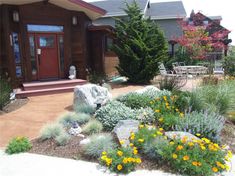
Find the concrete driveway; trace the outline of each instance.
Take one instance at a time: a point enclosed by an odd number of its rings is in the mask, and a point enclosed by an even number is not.
[[[2,115],[0,115],[0,147],[5,147],[11,138],[18,136],[25,136],[31,139],[38,137],[40,129],[47,123],[56,120],[60,115],[64,113],[72,110],[73,96],[73,92],[67,93],[50,95],[33,97],[30,97],[28,103],[19,109],[13,112]],[[114,97],[115,97],[121,94],[136,90],[144,87],[142,86],[124,86],[118,87],[110,91]]]

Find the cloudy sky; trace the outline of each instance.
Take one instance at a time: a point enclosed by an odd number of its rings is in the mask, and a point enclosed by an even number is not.
[[[215,0],[182,0],[184,4],[188,17],[193,8],[195,12],[201,11],[204,14],[210,16],[222,16],[222,26],[226,27],[227,29],[231,30],[230,38],[233,40],[233,45],[235,45],[235,16],[235,9],[233,4],[233,0],[221,0],[223,1]],[[174,1],[176,0],[149,0],[152,2],[159,2]],[[89,2],[94,1],[98,1],[96,0],[85,0],[85,1]]]

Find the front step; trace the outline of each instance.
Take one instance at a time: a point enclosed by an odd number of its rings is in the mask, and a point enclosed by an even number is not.
[[[85,80],[77,79],[75,80],[66,80],[54,81],[46,82],[28,83],[24,83],[22,89],[18,89],[16,93],[16,98],[24,98],[28,97],[46,95],[62,93],[73,92],[75,86],[80,85],[86,84],[88,82]]]
[[[28,91],[32,90],[49,89],[65,87],[76,87],[74,86],[84,84],[88,81],[79,79],[75,79],[73,80],[62,80],[56,81],[44,82],[28,83],[24,83],[23,86],[23,90]]]

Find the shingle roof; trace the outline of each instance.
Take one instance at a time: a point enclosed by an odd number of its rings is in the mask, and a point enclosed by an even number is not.
[[[125,2],[127,2],[129,4],[133,2],[135,0],[104,0],[106,1],[101,1],[89,2],[92,4],[96,6],[106,10],[107,12],[105,16],[103,17],[112,16],[122,16],[126,15],[124,11],[123,10],[126,6],[125,7]],[[142,10],[143,14],[147,6],[147,2],[148,4],[149,0],[136,0],[139,6]]]
[[[187,17],[186,12],[183,4],[182,1],[176,1],[172,2],[167,2],[151,3],[150,7],[147,11],[147,16],[151,16],[151,19],[166,19],[182,17]]]

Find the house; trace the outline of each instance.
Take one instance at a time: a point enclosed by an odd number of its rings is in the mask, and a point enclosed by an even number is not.
[[[164,2],[152,2],[149,0],[136,0],[137,3],[142,11],[145,18],[149,18],[156,22],[162,30],[169,44],[169,52],[172,56],[174,53],[174,48],[176,43],[173,38],[181,36],[183,33],[181,28],[177,20],[182,20],[186,18],[186,12],[182,1]],[[115,28],[115,18],[125,18],[126,14],[124,10],[126,7],[125,1],[129,4],[133,3],[134,0],[105,0],[103,1],[97,1],[90,3],[107,11],[107,13],[100,18],[93,21],[93,25],[107,25],[111,26]],[[103,40],[103,44],[100,45],[100,49],[103,49],[103,58],[100,60],[103,60],[103,67],[106,74],[110,75],[115,74],[116,70],[115,67],[118,63],[118,59],[114,53],[109,49],[112,44],[112,37],[106,36]]]
[[[0,70],[1,74],[7,73],[11,79],[14,87],[18,86],[25,82],[39,81],[44,80],[55,80],[68,78],[69,68],[72,65],[76,66],[78,78],[86,79],[86,68],[98,67],[99,61],[95,56],[99,55],[100,51],[96,47],[103,35],[107,33],[112,33],[112,27],[103,25],[96,26],[92,24],[92,21],[106,14],[105,10],[92,4],[79,0],[0,0]]]
[[[204,27],[206,32],[208,32],[208,36],[211,37],[212,37],[213,43],[220,43],[223,45],[218,48],[214,48],[210,53],[209,51],[207,58],[215,61],[218,60],[220,60],[223,56],[224,55],[226,56],[227,54],[229,42],[230,43],[233,41],[229,38],[228,34],[229,36],[230,31],[221,25],[222,16],[207,16],[201,13],[202,12],[195,13],[193,9],[192,11],[189,18],[188,17],[186,21],[187,25],[190,25]]]

